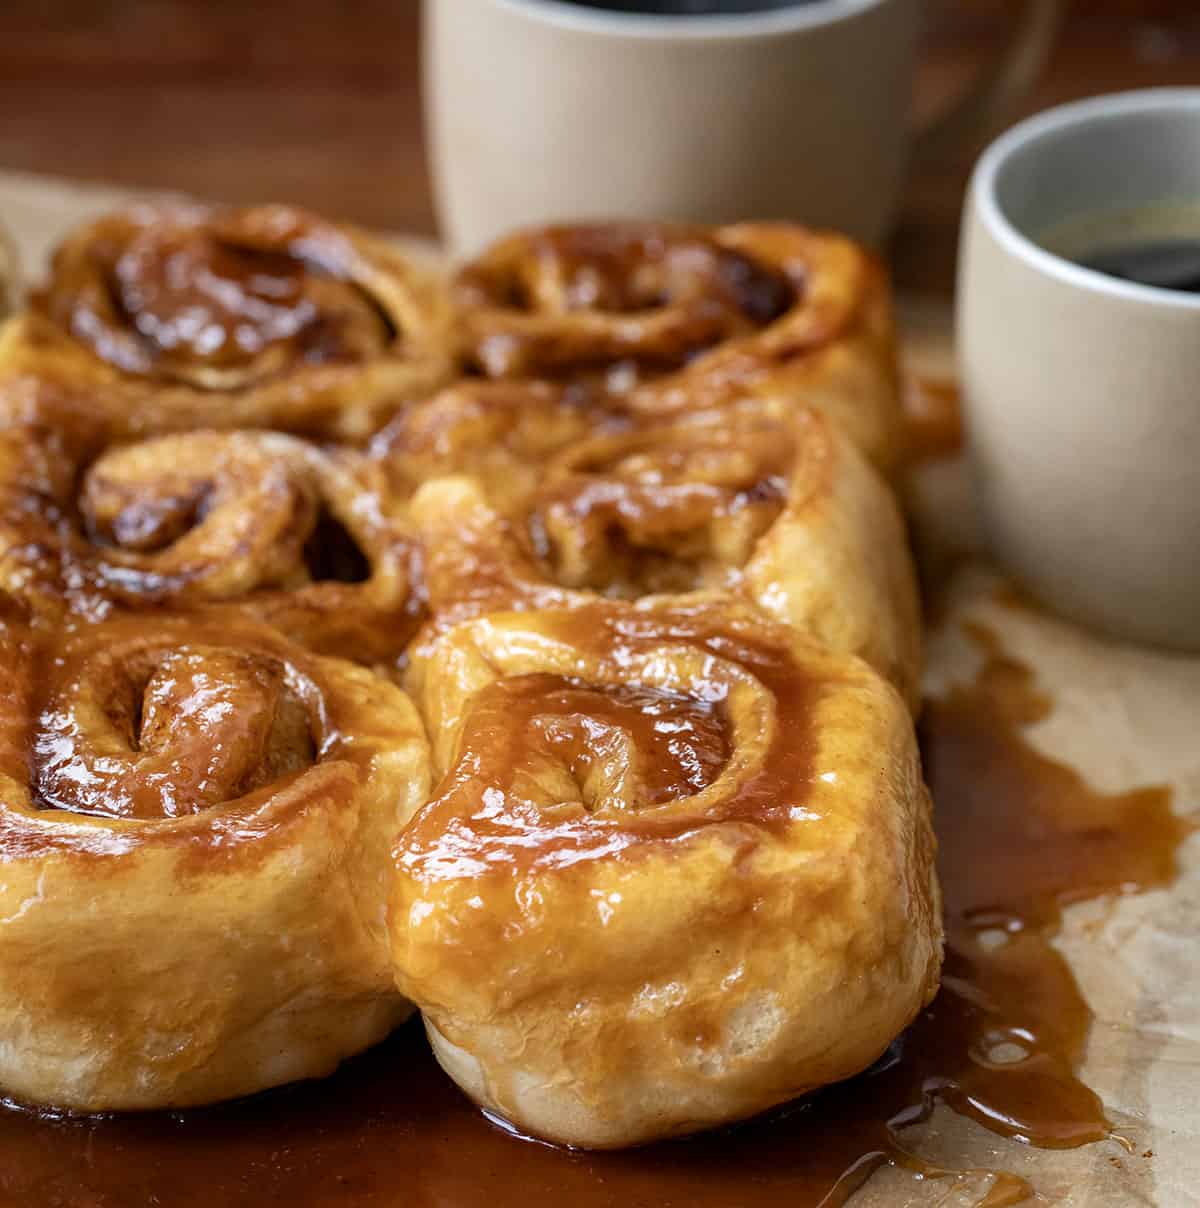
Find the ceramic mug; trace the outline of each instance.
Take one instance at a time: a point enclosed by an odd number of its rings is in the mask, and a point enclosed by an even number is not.
[[[870,243],[881,239],[893,215],[911,142],[910,83],[926,0],[810,0],[737,15],[678,17],[607,11],[554,0],[424,0],[424,100],[436,202],[443,236],[453,252],[473,252],[506,230],[549,221],[618,218],[723,222],[747,218],[790,218],[841,229]],[[930,148],[980,135],[1035,78],[1052,43],[1063,0],[1025,0],[1017,30],[1006,54],[954,111],[921,136]]]
[[[1107,213],[1115,220],[1191,205],[1200,216],[1200,88],[1125,93],[1067,105],[1017,125],[989,148],[976,166],[968,199],[960,266],[957,327],[968,445],[983,522],[996,555],[1035,595],[1060,612],[1119,637],[1200,651],[1200,295],[1137,284],[1093,271],[1045,249],[1047,237],[1077,225],[1098,227]]]

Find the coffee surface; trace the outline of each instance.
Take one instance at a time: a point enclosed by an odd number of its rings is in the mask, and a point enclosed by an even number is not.
[[[1099,211],[1070,218],[1043,233],[1037,241],[1048,250],[1093,271],[1133,283],[1187,293],[1200,293],[1200,204],[1172,203]]]

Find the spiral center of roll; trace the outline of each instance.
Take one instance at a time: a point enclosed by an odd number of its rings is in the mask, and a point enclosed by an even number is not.
[[[200,432],[167,436],[107,451],[86,470],[77,503],[85,541],[68,555],[80,559],[83,573],[133,604],[169,598],[176,602],[233,599],[261,589],[298,589],[314,582],[362,583],[372,576],[372,561],[346,523],[357,523],[355,477],[342,474],[307,446],[289,437],[260,433]]]
[[[147,819],[191,815],[250,793],[311,765],[317,753],[307,709],[288,683],[283,667],[266,656],[200,645],[155,656],[147,652],[74,679],[42,714],[34,746],[36,796],[42,806],[91,814]]]
[[[724,571],[745,564],[757,539],[773,524],[785,505],[793,444],[785,431],[757,440],[714,440],[669,434],[598,441],[562,466],[560,474],[543,488],[530,513],[530,533],[536,553],[563,585],[604,591],[617,596],[637,596],[646,592],[685,591],[708,585],[717,586]]]
[[[645,686],[593,685],[566,677],[535,674],[496,681],[477,700],[465,746],[474,752],[489,748],[488,765],[510,767],[514,792],[541,805],[582,804],[588,811],[632,810],[693,796],[715,781],[731,755],[731,739],[719,701],[706,701]]]
[[[509,301],[520,308],[635,314],[677,305],[709,304],[758,327],[779,318],[795,301],[795,290],[785,275],[745,255],[698,236],[683,237],[600,228],[580,228],[570,231],[546,232],[537,242],[531,271],[524,280],[517,278],[510,283]]]
[[[133,238],[112,264],[108,285],[115,311],[138,336],[156,364],[165,369],[192,366],[217,371],[244,370],[281,357],[315,363],[359,360],[386,346],[393,334],[381,311],[352,283],[338,280],[285,251],[229,244],[204,231],[170,235],[144,232]]]

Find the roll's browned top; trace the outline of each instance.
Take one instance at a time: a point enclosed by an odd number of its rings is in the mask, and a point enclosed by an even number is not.
[[[494,628],[485,617],[463,641],[492,669],[490,681],[439,722],[458,731],[441,784],[406,833],[398,860],[416,880],[498,873],[505,868],[553,870],[586,859],[615,859],[647,842],[668,842],[708,823],[739,820],[764,825],[787,819],[803,801],[813,747],[811,706],[819,689],[780,642],[750,612],[707,602],[638,608],[600,601],[587,606],[504,616]],[[438,664],[431,670],[417,669],[418,698],[432,676],[455,675],[455,655]],[[539,650],[547,656],[542,670],[513,670],[506,661],[538,663]],[[454,647],[454,629],[442,641]]]
[[[396,689],[367,670],[312,654],[268,626],[244,618],[205,619],[168,614],[151,618],[125,615],[97,623],[70,622],[63,628],[30,627],[15,617],[0,623],[0,650],[6,672],[0,679],[4,719],[0,735],[0,858],[32,858],[58,850],[120,857],[139,843],[182,845],[194,854],[253,861],[274,843],[269,832],[317,802],[321,810],[349,809],[375,758],[392,742],[418,742],[409,713],[397,713]]]
[[[629,372],[672,370],[718,342],[753,331],[779,318],[798,302],[804,281],[722,242],[719,233],[709,229],[628,224],[544,228],[508,237],[459,272],[457,294],[467,313],[468,350],[476,366],[490,376],[551,376],[624,366]]]
[[[534,229],[505,238],[459,272],[455,286],[462,354],[477,371],[494,378],[558,379],[601,395],[621,395],[630,409],[660,418],[706,408],[734,406],[746,398],[765,399],[781,412],[809,406],[833,414],[869,458],[889,471],[901,457],[902,439],[893,325],[885,273],[869,252],[838,235],[783,223],[747,223],[720,227],[613,223]]]
[[[379,355],[401,337],[385,311],[337,265],[322,265],[318,247],[305,244],[300,223],[254,224],[241,215],[209,221],[143,225],[131,218],[114,218],[93,228],[87,241],[60,250],[51,285],[39,294],[34,305],[118,370],[209,388],[244,384],[296,364],[351,363]]]
[[[415,627],[421,606],[412,579],[412,546],[392,512],[390,492],[377,468],[353,449],[325,449],[298,438],[274,432],[201,430],[126,443],[109,443],[107,425],[92,418],[50,412],[0,431],[0,587],[29,606],[37,618],[102,617],[115,610],[194,609],[243,612],[273,621],[316,649],[367,662],[400,654]]]
[[[129,434],[152,434],[201,426],[261,426],[353,440],[364,440],[406,404],[427,394],[454,375],[447,292],[437,276],[383,241],[288,206],[225,207],[164,203],[137,206],[103,218],[71,235],[57,251],[49,280],[0,346],[0,374],[52,378],[64,389],[95,393],[113,423]]]

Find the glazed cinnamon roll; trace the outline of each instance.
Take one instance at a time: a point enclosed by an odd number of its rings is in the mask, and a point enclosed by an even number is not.
[[[889,469],[899,458],[901,428],[894,333],[885,274],[868,252],[840,236],[785,224],[761,223],[712,228],[622,224],[546,228],[512,235],[460,271],[455,285],[466,356],[478,371],[493,377],[549,378],[589,383],[603,391],[629,395],[631,406],[657,416],[725,405],[747,397],[764,400],[784,411],[797,404],[828,412],[876,463]]]
[[[873,1061],[934,993],[940,960],[940,917],[929,810],[909,714],[894,691],[857,659],[823,653],[743,605],[713,596],[491,614],[454,626],[413,661],[409,682],[433,739],[436,788],[397,846],[390,932],[400,988],[420,1006],[439,1062],[477,1102],[534,1136],[587,1148],[629,1145],[739,1119],[856,1072]]]
[[[156,1108],[206,1103],[329,1072],[340,1060],[382,1038],[410,1009],[393,987],[384,912],[390,877],[388,852],[401,825],[428,796],[428,760],[422,725],[407,697],[395,685],[353,664],[310,654],[266,626],[245,620],[128,616],[99,623],[31,630],[10,618],[0,623],[3,707],[0,762],[0,1090],[25,1103],[89,1110]]]
[[[469,474],[503,511],[518,511],[546,476],[548,464],[571,444],[597,435],[625,431],[633,422],[627,411],[550,382],[517,382],[464,379],[402,413],[370,442],[369,456],[380,466],[394,493],[404,497],[412,494],[423,482],[446,475]]]
[[[131,436],[204,427],[263,427],[360,440],[376,430],[406,402],[423,396],[449,378],[454,368],[448,340],[448,302],[439,280],[390,246],[351,228],[334,225],[290,206],[223,208],[179,203],[138,206],[100,220],[74,234],[59,249],[48,286],[34,298],[32,311],[14,322],[0,341],[0,370],[8,375],[31,374],[89,394],[121,435]]]
[[[891,679],[915,707],[921,663],[918,597],[901,518],[890,491],[847,437],[824,415],[801,411],[788,418],[745,414],[738,428],[730,428],[723,413],[695,414],[685,423],[641,424],[568,443],[542,465],[528,490],[490,496],[477,479],[432,481],[415,496],[411,516],[424,548],[424,577],[431,610],[461,616],[462,607],[538,607],[585,592],[627,598],[719,588],[740,592],[832,651],[860,655]]]
[[[272,622],[313,649],[372,663],[399,655],[418,624],[419,601],[411,589],[410,544],[391,515],[387,486],[369,461],[351,449],[324,450],[298,438],[272,432],[203,430],[114,445],[107,444],[105,425],[59,414],[0,430],[0,589],[27,603],[37,618],[102,617],[115,609],[193,609],[247,613]]]

